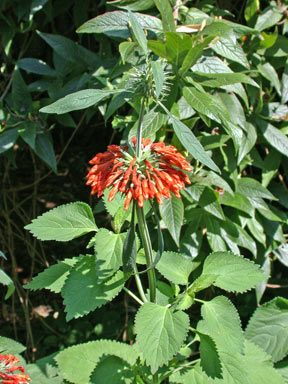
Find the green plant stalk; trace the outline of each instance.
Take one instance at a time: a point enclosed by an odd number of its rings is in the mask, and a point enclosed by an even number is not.
[[[137,205],[136,208],[137,217],[138,221],[138,225],[142,242],[143,247],[145,252],[146,261],[149,286],[150,300],[151,302],[155,302],[156,298],[156,281],[155,270],[153,266],[153,257],[151,241],[146,221],[143,209]]]
[[[141,149],[142,133],[143,121],[145,109],[146,98],[144,97],[143,97],[140,110],[138,125],[137,129],[137,133],[136,152],[136,156],[138,159],[141,155]]]

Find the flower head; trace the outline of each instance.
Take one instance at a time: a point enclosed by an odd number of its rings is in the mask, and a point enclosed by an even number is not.
[[[162,197],[168,198],[172,198],[171,191],[176,197],[181,198],[179,190],[185,188],[185,184],[191,184],[189,177],[184,171],[190,172],[193,170],[183,155],[172,145],[166,146],[164,142],[151,143],[150,139],[142,140],[142,148],[141,155],[138,159],[135,154],[136,138],[132,138],[132,147],[112,145],[108,146],[107,151],[96,155],[89,163],[93,165],[86,177],[88,179],[86,184],[91,185],[92,189],[91,194],[97,193],[99,198],[106,188],[112,187],[109,193],[108,201],[112,201],[117,192],[124,193],[126,197],[124,209],[127,210],[132,199],[137,200],[139,208],[144,206],[144,199],[152,199],[156,198],[159,204],[163,204]]]
[[[11,354],[5,355],[0,354],[0,383],[3,384],[27,384],[31,381],[30,377],[26,374],[24,374],[24,369],[22,366],[18,366],[16,365],[20,360],[20,359]],[[19,371],[22,373],[15,373],[15,371]]]

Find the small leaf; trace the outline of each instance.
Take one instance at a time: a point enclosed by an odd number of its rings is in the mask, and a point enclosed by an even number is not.
[[[68,95],[47,106],[40,109],[40,112],[45,113],[50,113],[63,114],[71,111],[84,109],[99,103],[103,99],[115,93],[123,92],[123,90],[113,90],[91,89],[86,89]]]
[[[189,128],[176,117],[173,115],[170,116],[173,128],[177,136],[181,143],[194,158],[198,160],[209,168],[217,172],[220,172],[220,169],[218,167],[205,151],[201,144]]]
[[[25,229],[29,230],[34,236],[41,240],[45,240],[68,241],[83,235],[92,231],[97,231],[98,229],[95,223],[94,217],[91,208],[87,204],[80,202],[75,202],[57,207],[45,213],[32,221],[32,223],[26,226]]]
[[[221,377],[221,365],[218,353],[214,342],[210,337],[206,335],[200,334],[200,348],[201,366],[206,374],[211,377],[215,378],[216,377]]]
[[[149,54],[148,53],[147,40],[144,32],[141,25],[138,21],[135,15],[130,11],[129,12],[129,19],[131,24],[132,30],[137,41],[143,50],[145,55]]]
[[[287,136],[282,133],[280,129],[275,128],[274,126],[263,120],[258,120],[257,123],[260,128],[262,132],[264,137],[270,145],[285,156],[288,157],[288,140]]]
[[[182,200],[178,198],[173,194],[171,199],[163,199],[163,205],[159,205],[160,214],[162,219],[167,227],[172,237],[177,245],[179,246],[179,242],[181,227],[183,222],[184,212],[184,208]]]
[[[122,271],[118,271],[113,277],[104,283],[98,280],[96,260],[94,255],[86,255],[81,257],[71,270],[62,289],[62,295],[64,300],[67,321],[83,316],[107,303],[117,296],[124,286],[125,279]]]
[[[86,384],[91,381],[89,380],[90,376],[100,360],[101,356],[105,355],[109,355],[118,357],[125,361],[132,366],[136,363],[137,358],[139,357],[139,353],[135,347],[132,347],[127,344],[109,340],[97,340],[67,348],[59,353],[57,355],[55,359],[63,374],[65,379],[66,379],[70,382],[77,384]]]
[[[136,265],[137,251],[137,245],[136,240],[135,229],[134,225],[131,225],[128,231],[127,237],[126,237],[123,250],[123,269],[124,273],[127,273],[132,272]]]
[[[5,300],[9,298],[13,293],[15,289],[14,283],[12,279],[0,268],[0,284],[2,284],[8,287],[7,292],[5,296]]]
[[[181,284],[186,285],[188,282],[188,278],[194,267],[191,259],[182,254],[173,252],[165,251],[162,255],[160,260],[156,266],[157,270],[168,280],[169,280],[175,284]],[[177,265],[177,268],[174,267]]]
[[[54,265],[48,268],[33,278],[28,284],[24,285],[24,288],[34,290],[43,289],[47,289],[55,293],[61,292],[61,290],[70,271],[73,266],[78,261],[78,257],[74,257],[74,258],[61,261]]]
[[[161,62],[159,61],[153,61],[151,64],[152,71],[155,84],[155,88],[156,97],[158,98],[160,95],[162,91],[165,80],[165,77],[163,67]]]
[[[161,14],[161,17],[163,26],[163,30],[166,32],[175,32],[176,30],[175,23],[173,15],[173,11],[170,4],[169,0],[155,0],[155,4]]]
[[[16,66],[16,68],[13,75],[12,86],[12,98],[15,109],[22,114],[27,113],[31,111],[32,103],[32,99],[28,88],[18,68]]]
[[[263,349],[267,353],[272,356],[273,363],[281,360],[288,354],[288,301],[284,298],[278,297],[257,308],[253,315],[250,319],[245,332],[245,337],[249,340]]]
[[[152,373],[156,372],[158,368],[168,363],[179,350],[186,337],[189,325],[189,319],[188,315],[181,311],[174,311],[170,308],[161,306],[153,303],[145,303],[139,310],[136,316],[135,324],[135,328],[137,336],[137,344],[143,355],[146,362],[151,368]]]
[[[6,337],[0,336],[0,353],[9,354],[9,353],[14,354],[19,354],[26,350],[26,347],[12,339]]]
[[[52,137],[50,132],[48,130],[48,132],[37,134],[35,140],[35,151],[38,156],[56,173],[57,173],[57,165],[56,158],[53,146]]]
[[[17,128],[13,128],[11,129],[3,131],[5,132],[0,133],[0,154],[5,152],[13,147],[19,135],[18,130]]]

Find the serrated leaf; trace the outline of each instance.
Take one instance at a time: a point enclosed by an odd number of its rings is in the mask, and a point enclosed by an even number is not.
[[[127,12],[123,11],[115,11],[111,12],[108,12],[102,15],[96,17],[86,22],[78,28],[77,33],[103,33],[109,36],[121,38],[126,39],[131,36],[128,27],[129,16]],[[151,30],[158,33],[162,30],[162,25],[161,20],[153,16],[148,15],[139,13],[133,13],[144,30]]]
[[[284,298],[278,297],[256,309],[247,326],[245,333],[245,337],[249,340],[263,349],[267,353],[272,356],[273,363],[279,361],[287,355],[288,351],[288,301]]]
[[[78,345],[68,348],[61,352],[56,357],[56,361],[64,376],[64,378],[73,383],[78,384],[87,384],[89,382],[89,377],[97,365],[102,355],[110,355],[119,357],[131,365],[134,365],[139,355],[137,349],[126,344],[108,340],[98,340]]]
[[[182,200],[178,198],[172,193],[172,198],[168,199],[164,198],[163,200],[163,204],[159,205],[159,209],[161,217],[168,229],[175,243],[179,246],[179,242],[181,227],[183,222],[184,214],[184,208]]]
[[[189,369],[182,370],[174,373],[169,377],[169,383],[186,384],[215,384],[213,383],[215,382],[204,373],[199,365],[196,366]]]
[[[99,269],[104,272],[104,271],[110,275],[117,271],[122,264],[122,259],[123,247],[124,243],[127,233],[116,234],[104,228],[101,228],[95,237],[95,241],[94,248],[97,260],[100,261],[99,265]]]
[[[45,213],[32,221],[32,223],[26,226],[25,229],[29,230],[34,236],[41,240],[45,240],[68,241],[93,231],[97,231],[98,229],[96,225],[92,211],[88,204],[80,202],[75,202],[57,207]]]
[[[26,347],[12,339],[6,337],[0,336],[0,353],[9,354],[9,353],[14,354],[19,354],[26,350]]]
[[[180,142],[193,157],[198,160],[209,168],[217,172],[221,172],[218,167],[205,151],[203,147],[195,136],[190,129],[175,116],[170,114],[171,123],[172,121],[173,128]]]
[[[75,258],[63,260],[45,270],[32,279],[28,284],[24,285],[24,288],[32,290],[47,289],[55,293],[59,293],[60,292],[71,269],[78,259],[76,256]]]
[[[168,280],[176,284],[182,284],[184,285],[188,283],[188,279],[190,274],[194,268],[194,266],[191,259],[180,253],[165,251],[162,255],[159,261],[156,266],[157,270]],[[174,267],[177,265],[177,268]]]
[[[115,356],[104,356],[101,360],[97,365],[92,374],[90,378],[91,384],[125,384],[132,383],[133,379],[135,376],[130,366],[124,361],[120,358]]]
[[[286,384],[283,378],[274,368],[269,356],[260,348],[252,342],[245,340],[245,351],[244,349],[245,357],[243,371],[247,372],[249,384],[259,384],[257,383],[266,384]]]
[[[111,279],[102,283],[98,280],[97,272],[101,276],[97,269],[96,259],[94,255],[86,255],[79,258],[78,262],[74,265],[69,274],[62,289],[62,295],[64,300],[67,321],[83,316],[107,303],[117,296],[124,286],[125,281],[123,272],[119,270]]]
[[[201,308],[201,312],[203,319],[198,323],[197,328],[198,331],[211,337],[215,341],[218,351],[228,351],[232,354],[235,353],[243,352],[244,348],[244,337],[239,316],[237,311],[233,304],[224,296],[218,296],[212,300],[204,303]]]
[[[156,372],[158,368],[168,363],[179,350],[186,337],[189,325],[189,319],[188,315],[181,311],[174,311],[170,308],[161,306],[150,302],[144,304],[139,310],[136,316],[135,323],[135,329],[137,336],[137,344],[143,355],[146,362],[151,368],[152,373]]]
[[[113,90],[91,89],[85,89],[80,91],[72,93],[66,96],[47,106],[40,109],[40,112],[45,113],[51,113],[62,114],[76,110],[79,110],[87,108],[91,106],[99,103],[104,98],[116,93],[122,92],[125,90]]]
[[[211,337],[208,336],[203,334],[200,334],[200,347],[201,366],[206,374],[211,377],[213,378],[217,377],[221,377],[221,366],[219,356],[214,342]]]
[[[232,291],[241,293],[253,288],[267,277],[263,273],[258,265],[243,257],[238,255],[235,255],[229,252],[216,252],[211,254],[205,259],[203,267],[202,275],[215,275],[217,276],[213,284],[220,288],[230,292]]]

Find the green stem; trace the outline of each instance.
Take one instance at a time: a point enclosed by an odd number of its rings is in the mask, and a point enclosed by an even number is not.
[[[137,287],[138,291],[141,298],[144,303],[148,301],[145,295],[141,281],[140,276],[139,276],[137,268],[135,266],[134,271],[135,280]]]
[[[147,98],[143,97],[140,110],[138,125],[137,131],[137,135],[136,152],[136,156],[138,159],[141,155],[141,149],[142,133],[143,121],[145,109],[145,105],[146,99]]]
[[[142,301],[132,292],[127,288],[125,287],[122,289],[135,300],[138,304],[142,305],[144,304],[143,301]]]
[[[156,298],[156,281],[155,270],[153,266],[152,268],[153,262],[153,258],[152,247],[149,233],[144,213],[143,208],[140,208],[137,204],[136,209],[137,217],[138,221],[138,225],[143,246],[145,253],[148,277],[150,297],[150,302],[155,302]]]

